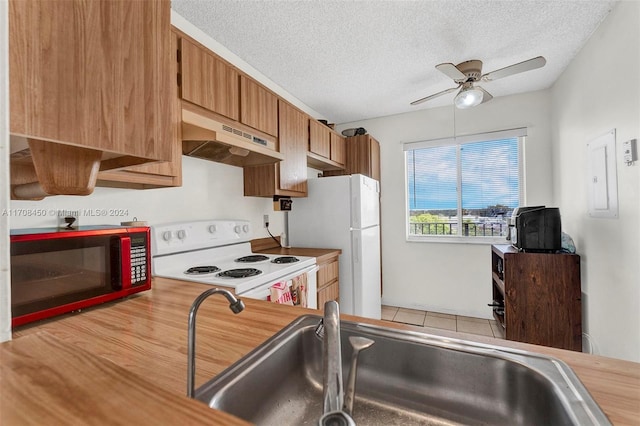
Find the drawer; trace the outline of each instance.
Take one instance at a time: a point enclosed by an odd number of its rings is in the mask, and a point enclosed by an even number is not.
[[[317,292],[318,308],[321,309],[324,307],[324,303],[331,300],[339,301],[339,285],[338,281],[334,281],[332,284],[324,286],[323,288],[319,288]]]
[[[339,271],[339,262],[337,261],[332,262],[320,265],[317,274],[317,285],[319,289],[333,281],[338,279]]]

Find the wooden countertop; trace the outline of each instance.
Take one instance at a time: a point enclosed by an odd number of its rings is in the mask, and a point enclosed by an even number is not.
[[[186,398],[187,332],[188,311],[193,300],[209,287],[200,284],[155,278],[152,290],[115,302],[19,328],[13,334],[14,340],[0,344],[0,424],[126,424],[247,424],[224,413],[209,409],[206,405]],[[216,375],[299,316],[317,311],[245,299],[246,310],[236,316],[232,314],[223,298],[214,296],[206,300],[199,309],[197,337],[196,387]],[[554,356],[570,365],[614,424],[637,424],[640,414],[640,364],[574,352],[434,329],[429,333],[522,349]],[[412,326],[343,315],[344,319],[371,323],[399,329],[425,330]]]
[[[341,249],[323,248],[280,247],[272,238],[255,239],[251,241],[252,247],[252,251],[258,253],[265,253],[269,254],[316,257],[318,265],[342,253]],[[279,241],[279,237],[275,238]]]

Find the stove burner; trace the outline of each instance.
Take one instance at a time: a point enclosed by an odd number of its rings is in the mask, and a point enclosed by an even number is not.
[[[264,261],[269,259],[269,257],[264,255],[249,255],[247,256],[241,257],[237,259],[235,259],[235,262],[246,263],[252,263]]]
[[[217,274],[217,276],[227,278],[244,278],[253,276],[261,274],[262,272],[261,270],[253,268],[240,268],[234,269],[224,271]]]
[[[215,266],[195,266],[197,267],[192,267],[187,270],[183,273],[193,275],[200,275],[213,273],[221,270],[219,268]]]
[[[273,260],[272,259],[272,263],[281,264],[285,264],[298,262],[300,260],[299,259],[293,256],[281,256],[283,257],[278,257]]]

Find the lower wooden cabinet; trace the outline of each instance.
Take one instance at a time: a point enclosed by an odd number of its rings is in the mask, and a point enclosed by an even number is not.
[[[492,289],[494,317],[504,329],[506,339],[522,342],[578,351],[582,351],[581,303],[580,256],[572,254],[530,253],[520,252],[509,245],[492,245]]]
[[[339,267],[338,256],[337,252],[334,256],[326,260],[322,263],[318,263],[317,282],[317,294],[318,308],[323,309],[325,302],[334,300],[339,302]]]

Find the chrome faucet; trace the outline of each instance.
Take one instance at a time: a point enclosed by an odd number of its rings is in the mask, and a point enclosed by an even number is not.
[[[187,389],[187,395],[189,398],[193,398],[195,390],[194,379],[195,381],[195,345],[196,317],[197,311],[200,305],[205,299],[214,294],[223,294],[230,303],[229,307],[234,314],[238,314],[243,310],[245,306],[242,300],[236,298],[233,294],[226,290],[214,288],[206,291],[201,294],[195,299],[190,308],[188,324],[188,356]]]
[[[352,365],[348,380],[349,384],[346,397],[343,386],[339,307],[337,302],[333,301],[325,302],[323,320],[316,329],[316,334],[323,339],[323,414],[319,422],[320,426],[334,425],[339,426],[356,426],[352,417],[353,403],[355,395],[355,383],[358,353],[374,344],[373,340],[360,337],[350,337],[350,342],[353,347]]]

